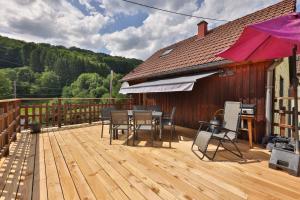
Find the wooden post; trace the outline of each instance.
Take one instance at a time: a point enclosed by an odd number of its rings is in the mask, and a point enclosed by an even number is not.
[[[5,148],[3,154],[3,156],[8,156],[9,152],[9,142],[8,135],[9,135],[7,131],[8,131],[8,102],[5,102],[4,105],[4,130],[2,134],[3,134],[3,147]]]
[[[16,120],[17,126],[16,131],[18,134],[21,130],[21,127],[20,118],[21,120],[20,116],[21,114],[20,113],[21,109],[20,111],[20,106],[21,102],[18,100],[16,103]]]
[[[113,70],[111,70],[110,81],[110,89],[109,87],[110,91],[109,89],[110,92],[109,95],[110,93],[109,97],[111,100],[112,96],[112,91],[113,87],[112,89],[113,85]]]
[[[61,100],[59,97],[58,101],[57,110],[57,114],[58,126],[60,129],[61,125]]]
[[[88,104],[88,108],[89,112],[88,110],[89,114],[89,124],[93,123],[92,122],[91,118],[92,120],[91,112],[91,103],[89,99]]]
[[[87,123],[87,105],[85,102],[84,107],[84,123]]]
[[[42,116],[43,118],[42,106],[44,105],[40,104],[39,107],[39,123],[42,127],[43,123],[43,121]]]
[[[24,106],[25,112],[24,110],[25,116],[25,121],[24,128],[27,129],[28,129],[28,105],[26,105]]]
[[[45,116],[46,126],[48,129],[49,123],[49,114],[48,101],[45,106],[46,106],[45,111]]]
[[[69,124],[67,122],[67,105],[66,102],[63,106],[63,114],[64,112],[63,117],[64,115],[63,120],[64,125],[65,125]]]

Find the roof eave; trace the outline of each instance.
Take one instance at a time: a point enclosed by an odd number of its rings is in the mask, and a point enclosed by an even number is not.
[[[122,80],[122,82],[128,81],[132,81],[142,79],[148,78],[159,77],[166,75],[172,75],[180,73],[193,72],[197,70],[206,70],[210,68],[233,63],[232,61],[226,60],[219,60],[221,61],[216,61],[208,63],[195,65],[187,67],[179,68],[174,70],[164,71],[166,72],[153,73],[149,75],[145,76],[141,76],[134,78],[126,78],[126,75]]]

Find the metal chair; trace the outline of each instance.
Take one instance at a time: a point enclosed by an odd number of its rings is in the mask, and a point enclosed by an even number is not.
[[[159,105],[149,105],[151,106],[147,106],[147,110],[152,111],[162,112],[161,111],[161,109]]]
[[[118,111],[114,110],[116,111],[111,111],[111,120],[109,134],[110,132],[110,144],[112,143],[112,139],[115,138],[117,138],[118,130],[122,130],[122,131],[126,130],[127,132],[127,140],[126,142],[128,146],[129,135],[129,131],[131,126],[129,120],[128,111]]]
[[[147,107],[143,105],[133,105],[133,110],[137,111],[138,110],[147,110]]]
[[[170,136],[169,141],[169,146],[171,149],[171,144],[173,136],[173,135],[175,132],[175,125],[174,120],[176,109],[176,107],[173,107],[172,110],[171,114],[168,116],[164,116],[162,120],[162,125],[163,127],[168,126],[171,128]]]
[[[106,107],[101,109],[99,118],[101,122],[102,127],[101,130],[101,138],[103,138],[103,129],[104,125],[110,125],[111,115],[111,111],[115,110],[117,109],[113,106],[109,107]]]
[[[199,159],[206,157],[212,161],[215,157],[217,152],[220,146],[237,156],[242,158],[243,156],[241,152],[236,144],[238,132],[238,127],[240,122],[241,106],[241,102],[233,102],[228,101],[225,102],[224,117],[223,124],[220,126],[206,122],[200,121],[200,126],[198,130],[197,135],[194,140],[191,148],[194,153],[194,145],[198,146],[198,150],[202,153],[202,157]],[[217,140],[217,147],[212,157],[207,154],[207,149],[209,144],[212,139]],[[236,152],[224,146],[225,141],[230,143],[235,147]]]
[[[147,131],[151,133],[152,145],[153,147],[154,140],[154,136],[155,124],[153,121],[152,111],[133,111],[133,118],[134,126],[133,124],[134,130],[133,145],[136,138],[138,138],[138,132],[141,131]]]

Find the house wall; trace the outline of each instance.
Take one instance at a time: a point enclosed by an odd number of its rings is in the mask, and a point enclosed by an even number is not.
[[[145,104],[149,105],[156,104],[161,106],[164,112],[170,112],[173,106],[177,107],[176,115],[175,118],[176,124],[187,127],[194,128],[198,128],[198,120],[204,120],[206,121],[211,119],[215,111],[224,107],[225,101],[240,101],[244,103],[257,104],[256,129],[256,135],[253,139],[257,142],[265,135],[265,111],[266,69],[272,64],[269,62],[263,62],[265,63],[260,63],[227,67],[235,71],[234,75],[225,77],[214,76],[198,80],[194,87],[193,91],[187,92],[159,93],[152,93],[144,94],[143,100]],[[136,101],[138,96],[139,95],[135,95]],[[248,136],[245,133],[244,136]]]

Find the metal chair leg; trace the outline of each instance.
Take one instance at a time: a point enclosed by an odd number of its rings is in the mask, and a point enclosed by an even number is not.
[[[113,135],[112,131],[113,133],[111,125],[109,129],[110,139],[110,146],[112,143],[112,133]]]
[[[151,134],[152,142],[152,148],[154,145],[154,137],[153,130],[151,130]]]
[[[170,135],[169,142],[169,148],[171,148],[171,144],[173,136],[173,127],[171,127]]]
[[[220,146],[221,144],[222,146],[222,143],[220,139],[219,142],[215,151],[212,158],[210,159],[213,160],[214,159]]]
[[[236,143],[229,139],[229,140],[233,145],[238,153],[237,153],[230,149],[226,147],[225,146],[222,142],[222,147],[225,149],[238,157],[243,158],[243,156],[241,152],[236,144]]]
[[[126,142],[128,147],[129,144],[128,139],[129,141],[129,129],[127,129],[127,142]]]
[[[101,134],[101,138],[103,138],[103,133],[104,123],[103,125],[104,122],[102,120],[102,125]]]
[[[203,159],[205,156],[209,158],[210,159],[206,154],[199,149],[199,148],[198,146],[198,151],[203,155],[201,156],[200,156],[195,152],[193,148],[194,144],[193,143],[191,150],[196,156],[202,160],[203,160]]]
[[[135,146],[135,141],[137,136],[135,135],[137,135],[137,131],[134,129],[133,142],[133,146]]]

